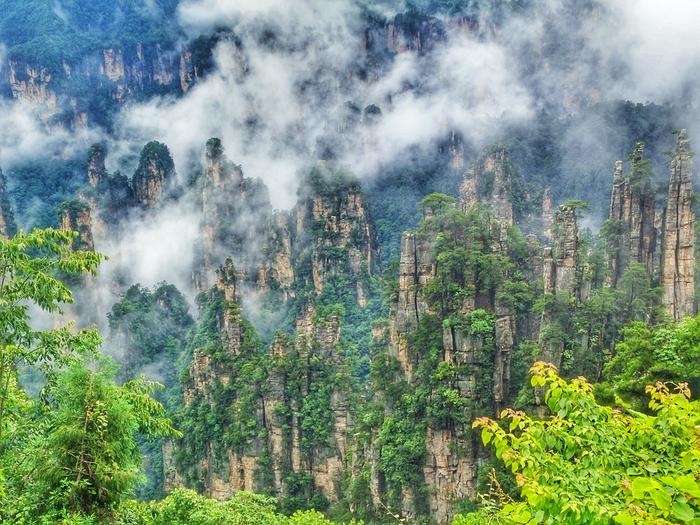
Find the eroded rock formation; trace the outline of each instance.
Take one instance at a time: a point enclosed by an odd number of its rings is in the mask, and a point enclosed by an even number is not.
[[[95,91],[103,93],[104,97],[122,104],[133,98],[151,92],[178,94],[187,92],[206,72],[208,59],[217,39],[201,39],[191,44],[198,46],[195,55],[190,47],[186,46],[182,49],[166,49],[160,44],[143,45],[138,43],[133,49],[106,48],[92,52],[74,63],[63,61],[57,69],[12,59],[7,62],[6,67],[0,68],[0,86],[6,87],[13,98],[40,107],[42,117],[47,122],[64,110],[73,113],[66,123],[75,128],[88,127],[90,116],[87,109],[90,95]],[[65,87],[74,85],[91,86],[90,93],[72,92]]]
[[[675,152],[670,165],[670,176],[667,201],[662,228],[662,243],[660,277],[660,284],[663,290],[662,300],[671,319],[677,321],[695,313],[695,285],[694,281],[695,263],[695,215],[693,209],[693,178],[692,155],[686,130],[682,130],[678,136]]]
[[[207,142],[205,158],[205,169],[197,182],[201,197],[202,222],[200,227],[202,232],[201,242],[197,249],[199,259],[196,264],[195,283],[200,290],[206,288],[210,283],[213,270],[228,256],[232,256],[237,267],[246,274],[254,273],[261,263],[263,250],[270,228],[272,212],[267,189],[259,179],[245,178],[241,169],[227,158],[220,140],[213,138]]]
[[[629,173],[623,175],[623,161],[617,161],[615,168],[608,226],[611,231],[610,248],[611,255],[609,264],[612,286],[616,285],[626,267],[632,262],[641,263],[652,277],[654,270],[654,255],[656,247],[655,212],[655,194],[652,185],[648,162],[643,159],[644,145],[638,142],[631,156],[631,167]]]
[[[378,263],[377,241],[357,182],[348,179],[330,179],[331,171],[312,179],[302,188],[292,221],[288,213],[271,213],[266,189],[258,182],[244,178],[241,169],[226,160],[218,140],[210,140],[207,149],[207,164],[201,182],[202,193],[204,246],[221,249],[237,249],[216,272],[215,288],[207,290],[213,339],[206,348],[196,350],[185,391],[185,404],[192,410],[203,404],[218,414],[231,414],[233,419],[222,415],[220,435],[212,436],[204,447],[191,452],[197,459],[193,465],[178,464],[173,458],[178,442],[168,449],[168,482],[190,484],[198,478],[205,493],[221,500],[242,489],[273,493],[279,497],[312,499],[315,495],[331,502],[338,502],[344,477],[349,467],[354,417],[354,382],[338,315],[314,304],[329,283],[350,287],[358,308],[362,308],[370,292],[363,284]],[[273,335],[268,358],[246,319],[246,299],[273,297],[283,309],[285,302],[294,302],[294,333]],[[250,250],[252,241],[259,247],[254,256],[241,257],[240,250]],[[238,219],[246,221],[237,229],[220,230]],[[240,237],[257,231],[261,238]],[[221,435],[236,436],[234,440],[224,441]]]
[[[543,193],[542,204],[542,235],[546,242],[551,243],[553,239],[552,236],[553,219],[552,202],[551,191],[548,187]]]
[[[282,292],[284,301],[294,297],[295,293],[293,288],[295,273],[293,264],[294,256],[292,247],[293,243],[291,227],[292,222],[290,213],[278,211],[273,213],[263,255],[263,262],[258,268],[256,281],[259,290],[263,293],[278,289]]]
[[[321,293],[328,280],[340,276],[351,276],[355,284],[355,292],[358,304],[364,306],[368,300],[366,280],[378,268],[379,246],[358,181],[320,165],[307,177],[299,191],[299,199],[296,208],[296,240],[298,247],[295,251],[297,262],[309,257],[311,261],[311,282],[316,293]]]
[[[0,236],[6,239],[12,236],[16,233],[16,226],[13,213],[9,199],[7,189],[7,181],[5,176],[0,169]]]
[[[554,246],[545,248],[543,257],[544,275],[544,293],[552,297],[552,301],[556,298],[578,297],[581,288],[579,263],[580,257],[580,246],[576,207],[564,204],[560,206],[555,215],[553,230]],[[542,360],[552,363],[558,367],[561,361],[564,344],[560,337],[546,337],[541,339],[542,353]],[[556,321],[556,316],[551,305],[544,309],[542,316],[542,333]]]
[[[104,148],[101,144],[94,144],[90,149],[88,153],[88,181],[91,188],[95,189],[102,184],[108,175],[105,164],[106,158],[106,152]]]
[[[501,146],[497,146],[490,149],[477,160],[467,173],[460,189],[460,202],[462,209],[466,211],[471,209],[478,203],[483,203],[488,206],[494,217],[508,224],[514,224],[514,214],[512,197],[514,173],[505,148]]]
[[[64,203],[61,207],[61,230],[68,231],[77,232],[78,236],[74,241],[72,247],[75,250],[85,250],[94,251],[95,247],[93,236],[92,227],[91,211],[90,206],[86,201],[74,200]]]
[[[564,293],[569,294],[575,294],[579,285],[577,276],[578,268],[577,264],[579,253],[579,236],[576,211],[575,206],[561,205],[555,215],[554,228],[554,246],[545,250],[545,270],[544,283],[545,293],[552,294]]]
[[[155,208],[161,204],[161,200],[173,196],[176,185],[176,176],[174,163],[171,155],[166,145],[153,141],[145,145],[141,153],[138,167],[132,179],[132,185],[135,199],[137,204],[144,208]]]

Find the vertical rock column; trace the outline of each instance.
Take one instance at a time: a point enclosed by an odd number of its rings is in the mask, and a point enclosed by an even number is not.
[[[510,168],[510,162],[505,147],[498,146],[486,152],[470,169],[466,175],[460,189],[460,206],[466,212],[481,201],[487,203],[494,217],[512,226],[514,220],[514,212],[511,198],[512,180],[513,175]]]
[[[623,175],[623,161],[617,161],[615,166],[609,218],[609,223],[612,227],[611,236],[609,240],[610,256],[609,264],[611,285],[615,285],[628,265],[633,262],[642,264],[649,275],[653,276],[654,266],[654,254],[656,246],[655,211],[655,197],[650,175],[643,157],[644,147],[643,143],[637,143],[631,157],[631,169],[627,175]]]
[[[156,208],[162,204],[162,199],[172,196],[176,182],[175,165],[169,150],[165,144],[153,141],[145,145],[142,150],[138,167],[132,179],[132,184],[135,198],[137,203],[144,208],[151,209]]]
[[[552,227],[553,223],[552,202],[551,191],[548,187],[543,193],[542,204],[542,230],[544,239],[548,242],[552,242]]]
[[[215,269],[224,261],[224,257],[231,256],[235,265],[246,275],[256,275],[258,266],[262,263],[263,247],[271,229],[270,219],[271,209],[267,187],[259,180],[245,177],[241,167],[228,160],[220,139],[212,138],[206,143],[205,169],[196,182],[201,206],[200,236],[195,250],[196,258],[193,279],[196,289],[203,290],[209,286]]]
[[[97,143],[90,148],[88,155],[88,181],[90,186],[95,190],[106,177],[107,173],[105,161],[105,152],[104,148],[101,144]]]
[[[506,399],[510,381],[511,358],[516,330],[515,316],[512,307],[499,298],[500,294],[496,293],[494,308],[496,317],[495,333],[496,337],[496,349],[493,392],[496,413],[500,412]],[[508,226],[501,222],[496,222],[492,227],[494,234],[494,251],[498,253],[507,253],[508,248],[507,241]]]
[[[693,179],[692,156],[686,130],[682,130],[678,136],[676,148],[670,167],[670,178],[667,203],[664,215],[660,281],[663,291],[662,301],[669,315],[675,322],[695,313],[694,288],[695,257],[694,253],[695,231],[695,215],[692,208],[693,202]]]
[[[242,336],[241,329],[241,316],[239,303],[240,289],[243,277],[234,267],[232,259],[228,258],[223,266],[217,271],[216,282],[217,288],[223,293],[226,303],[224,307],[223,318],[223,333],[224,343],[229,352],[233,355],[238,355],[240,351]]]
[[[544,292],[551,295],[564,294],[575,295],[579,289],[577,263],[579,244],[577,220],[575,208],[565,205],[561,205],[555,216],[554,227],[554,247],[544,249]],[[542,359],[553,364],[558,367],[560,365],[563,348],[558,342],[548,341],[542,342]],[[542,316],[542,328],[547,327],[553,320],[553,313],[546,308]]]
[[[0,169],[0,236],[6,239],[12,236],[16,233],[16,228],[13,214],[7,193],[7,182],[5,176]]]

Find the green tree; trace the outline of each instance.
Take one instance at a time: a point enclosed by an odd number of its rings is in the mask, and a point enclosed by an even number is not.
[[[600,387],[600,392],[609,389],[638,408],[642,407],[645,386],[657,380],[680,383],[689,381],[695,389],[700,388],[700,315],[677,323],[669,323],[655,328],[643,322],[636,322],[623,329],[623,340],[616,345],[617,354],[605,365],[604,376],[607,384]]]
[[[30,307],[36,307],[50,314],[62,314],[62,306],[73,302],[72,293],[59,276],[75,276],[85,273],[94,274],[103,256],[93,252],[70,250],[77,233],[38,228],[30,233],[21,232],[8,240],[0,239],[0,438],[5,427],[5,408],[16,374],[16,367],[22,364],[41,369],[50,385],[56,370],[74,360],[78,355],[96,352],[101,342],[99,335],[93,328],[74,332],[69,325],[49,330],[35,330],[30,319]]]
[[[56,385],[51,391],[51,402],[41,424],[41,428],[29,448],[30,461],[20,471],[26,481],[25,489],[31,494],[30,512],[45,519],[68,514],[95,516],[102,521],[109,518],[120,502],[132,494],[136,484],[142,477],[140,471],[141,459],[136,440],[137,432],[149,437],[180,436],[165,416],[165,408],[151,397],[158,384],[141,378],[119,386],[113,381],[114,367],[103,365],[94,370],[77,363],[58,375]]]
[[[673,391],[663,382],[647,387],[653,416],[628,410],[622,411],[599,405],[594,398],[592,386],[581,377],[568,382],[560,378],[552,365],[537,362],[531,370],[533,387],[546,387],[546,403],[553,415],[543,419],[511,410],[503,411],[501,424],[485,417],[475,421],[474,426],[482,429],[482,439],[485,445],[492,444],[498,458],[515,474],[521,499],[514,499],[498,491],[485,498],[485,503],[481,511],[456,518],[452,525],[495,523],[513,524],[520,523],[604,524],[611,525],[698,523],[700,519],[700,485],[696,477],[700,469],[700,402],[691,400],[687,385],[677,385]]]

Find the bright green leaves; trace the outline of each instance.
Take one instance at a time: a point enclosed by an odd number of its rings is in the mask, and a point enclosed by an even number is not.
[[[687,386],[681,385],[674,390],[662,383],[647,387],[653,416],[632,412],[627,413],[598,405],[595,401],[591,385],[581,378],[567,382],[559,377],[553,366],[538,362],[531,370],[533,387],[546,388],[545,400],[553,415],[544,419],[533,418],[521,412],[505,410],[500,423],[487,418],[476,419],[473,427],[481,428],[482,442],[495,448],[496,455],[515,473],[523,502],[487,506],[464,523],[480,523],[489,520],[506,523],[637,524],[697,523],[700,518],[700,488],[698,477],[700,470],[700,402],[691,400]],[[534,521],[522,521],[528,516]]]
[[[635,478],[629,483],[622,484],[629,497],[628,509],[637,509],[636,516],[659,516],[665,519],[686,523],[694,523],[695,518],[700,516],[697,509],[700,501],[700,488],[693,474],[688,474],[678,477],[666,476],[659,479],[649,478]],[[634,520],[627,510],[620,514],[622,520]],[[639,521],[626,521],[630,523],[639,523]]]
[[[379,466],[385,474],[388,482],[396,486],[409,485],[417,482],[420,478],[420,467],[425,456],[426,427],[423,415],[426,402],[423,391],[412,394],[405,393],[395,403],[392,414],[386,417],[380,430],[378,442],[381,448]]]
[[[624,339],[616,347],[617,355],[604,367],[605,378],[618,394],[637,408],[643,408],[644,386],[655,380],[681,382],[700,376],[700,316],[684,320],[680,323],[664,325],[654,328],[640,322],[631,325],[623,330]]]
[[[4,431],[0,443],[0,465],[6,474],[7,505],[0,501],[0,521],[10,523],[61,523],[90,524],[109,521],[117,505],[132,492],[140,478],[140,456],[136,439],[136,433],[151,437],[180,435],[165,416],[165,408],[151,397],[159,385],[141,378],[119,387],[113,380],[111,366],[98,366],[90,359],[98,355],[102,340],[96,329],[74,330],[72,325],[36,331],[29,314],[31,309],[40,309],[59,319],[64,305],[74,301],[66,280],[86,274],[94,274],[104,257],[93,252],[72,250],[75,233],[47,229],[19,233],[10,240],[0,240],[0,431]],[[41,371],[42,401],[35,400],[19,388],[16,369],[21,366],[34,381]]]
[[[61,276],[76,276],[86,273],[95,274],[98,266],[105,257],[93,252],[72,251],[71,246],[77,234],[50,229],[19,233],[10,239],[0,239],[0,436],[3,430],[4,409],[9,392],[10,379],[17,365],[38,366],[51,384],[55,370],[72,362],[80,355],[95,353],[102,341],[95,330],[83,330],[75,333],[70,326],[41,331],[35,330],[30,323],[29,308],[33,305],[51,314],[61,314],[62,305],[72,303],[72,295],[66,284],[61,280]]]

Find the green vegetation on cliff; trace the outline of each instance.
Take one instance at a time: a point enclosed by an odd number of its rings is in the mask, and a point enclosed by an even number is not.
[[[174,42],[177,34],[177,27],[162,20],[172,20],[179,0],[156,0],[152,2],[120,0],[64,0],[60,1],[40,0],[28,0],[20,2],[12,0],[0,0],[0,33],[10,59],[27,62],[34,66],[43,66],[53,73],[63,74],[63,61],[71,63],[81,60],[88,53],[106,48],[118,48],[134,50],[137,44],[151,44],[160,43],[168,46]]]

